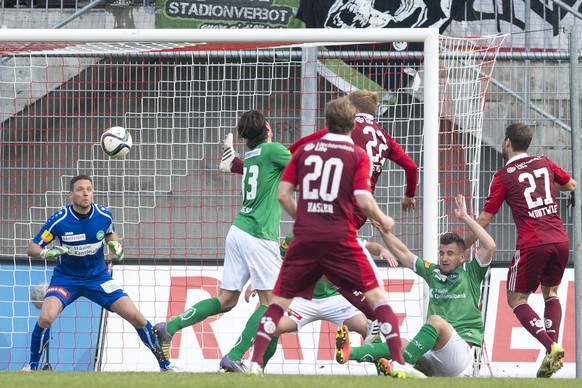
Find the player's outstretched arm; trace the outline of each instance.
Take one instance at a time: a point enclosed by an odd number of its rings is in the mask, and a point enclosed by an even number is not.
[[[372,222],[373,226],[377,228],[385,244],[393,255],[401,264],[404,267],[414,270],[414,266],[417,259],[417,256],[412,253],[407,247],[404,243],[391,233],[386,233],[377,227],[377,223]]]
[[[496,243],[486,230],[475,220],[468,214],[464,195],[460,194],[455,199],[455,216],[466,224],[469,228],[474,238],[479,240],[480,244],[479,250],[477,252],[477,256],[482,265],[486,265],[490,263],[496,248]]]
[[[377,256],[386,261],[390,267],[398,267],[398,262],[395,258],[390,251],[380,244],[372,242],[366,242],[366,248],[372,255]]]

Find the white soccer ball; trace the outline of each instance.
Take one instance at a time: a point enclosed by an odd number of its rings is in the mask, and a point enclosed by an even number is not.
[[[49,284],[46,282],[42,282],[32,287],[30,291],[30,300],[33,305],[38,309],[40,310],[42,307],[45,295]]]
[[[115,126],[106,130],[101,137],[101,146],[104,152],[112,158],[121,158],[128,154],[132,146],[132,137],[128,130],[120,126]]]

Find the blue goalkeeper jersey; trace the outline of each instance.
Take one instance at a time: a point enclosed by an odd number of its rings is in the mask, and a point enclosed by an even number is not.
[[[72,211],[72,205],[67,206],[54,213],[46,222],[32,241],[44,248],[56,238],[60,241],[60,245],[68,248],[70,252],[57,258],[57,263],[53,273],[78,278],[87,278],[99,275],[108,271],[104,258],[104,248],[103,243],[105,236],[114,232],[115,230],[110,210],[104,206],[97,204],[92,204],[92,208],[89,216],[85,218],[80,218]]]

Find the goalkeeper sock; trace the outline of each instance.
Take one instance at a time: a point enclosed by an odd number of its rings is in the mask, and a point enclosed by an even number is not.
[[[254,342],[259,322],[261,318],[267,309],[267,306],[261,304],[249,318],[243,331],[237,340],[234,346],[227,355],[231,361],[237,361],[241,360],[243,356],[250,348]]]
[[[360,362],[373,362],[378,360],[382,358],[390,359],[391,357],[390,352],[386,343],[384,341],[379,343],[374,343],[352,348],[350,353],[349,360],[354,360]]]
[[[436,343],[438,335],[437,330],[433,326],[425,323],[417,334],[409,343],[403,351],[403,356],[405,361],[411,364],[413,364],[419,359],[427,352],[434,347]]]
[[[50,339],[50,328],[43,328],[39,326],[37,322],[33,330],[31,337],[30,362],[29,362],[31,370],[38,370],[40,360],[44,349]]]
[[[279,338],[279,336],[274,336],[267,347],[263,357],[263,368],[267,366],[268,361],[273,357],[276,351]]]
[[[191,326],[202,321],[208,317],[220,313],[222,308],[218,298],[210,298],[199,302],[185,311],[177,317],[167,322],[166,327],[167,333],[172,336],[179,330],[185,327]]]

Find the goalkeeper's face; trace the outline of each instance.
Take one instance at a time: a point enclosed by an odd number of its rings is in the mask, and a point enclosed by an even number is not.
[[[91,181],[87,180],[80,180],[75,183],[73,189],[69,194],[74,210],[82,214],[86,213],[90,210],[93,199],[93,187]]]

